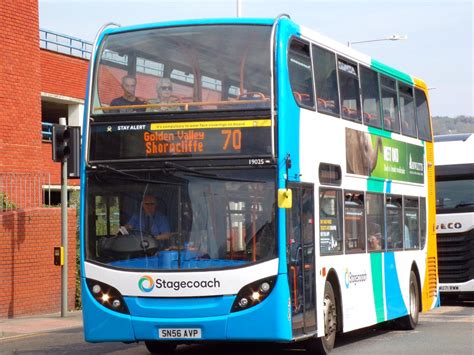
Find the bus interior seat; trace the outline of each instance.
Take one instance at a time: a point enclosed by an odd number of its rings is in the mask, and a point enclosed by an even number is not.
[[[365,112],[363,113],[364,119],[364,121],[368,124],[372,126],[380,126],[380,122],[379,118],[375,115]]]
[[[253,100],[265,100],[266,98],[264,94],[260,92],[248,92],[246,93],[240,94],[237,99],[240,100],[248,100],[246,101]]]
[[[336,110],[336,106],[334,101],[329,99],[327,99],[317,98],[318,109],[324,111],[332,113],[338,113]]]
[[[312,97],[310,94],[296,91],[293,91],[294,96],[296,100],[299,104],[302,104],[308,106],[312,106],[314,105]]]
[[[254,103],[250,103],[247,105],[239,105],[238,107],[243,108],[241,107],[258,108],[263,108],[267,106],[268,99],[267,98],[263,93],[259,92],[249,92],[241,94],[237,97],[238,102],[239,101],[262,101],[260,102]]]
[[[354,109],[344,106],[342,108],[343,115],[350,118],[354,118],[360,120],[360,118],[359,111],[356,109]]]
[[[319,109],[328,109],[328,105],[327,101],[321,98],[317,98],[317,104]]]

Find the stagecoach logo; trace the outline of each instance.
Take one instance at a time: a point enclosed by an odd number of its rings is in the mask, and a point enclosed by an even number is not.
[[[139,287],[142,292],[147,292],[147,293],[152,291],[154,287],[154,283],[153,279],[149,276],[148,275],[144,275],[139,279],[138,284]]]
[[[345,276],[345,284],[346,288],[349,288],[350,284],[352,284],[356,285],[361,282],[366,282],[367,280],[367,274],[366,272],[358,274],[354,274],[349,271],[350,270],[346,269]]]
[[[215,278],[206,280],[180,280],[182,281],[162,279],[160,278],[154,279],[147,275],[143,275],[138,282],[138,286],[141,291],[146,293],[151,292],[155,287],[157,290],[174,291],[179,291],[187,289],[216,289],[221,287],[221,281]]]

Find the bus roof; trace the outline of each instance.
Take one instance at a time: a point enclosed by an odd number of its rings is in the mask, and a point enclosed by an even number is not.
[[[473,133],[463,133],[461,134],[454,134],[442,135],[438,135],[434,137],[435,142],[442,142],[461,141],[465,141],[469,139]]]
[[[345,56],[350,59],[358,61],[384,74],[411,85],[414,85],[426,91],[427,87],[426,83],[422,80],[416,77],[389,66],[371,57],[366,54],[346,45],[336,41],[318,32],[300,25],[302,34],[315,41],[328,49],[329,49]]]
[[[435,136],[435,142],[434,146],[435,152],[435,165],[439,166],[444,165],[474,164],[474,156],[471,154],[474,150],[474,133],[467,133],[465,134],[456,134]]]
[[[198,25],[229,24],[238,24],[261,25],[272,25],[275,20],[267,18],[211,18],[207,19],[194,19],[171,21],[150,23],[144,24],[121,27],[109,28],[103,32],[106,34],[110,34],[149,29],[163,27],[186,26]]]
[[[306,27],[298,25],[302,33],[302,35],[314,40],[330,49],[348,57],[356,60],[384,74],[388,75],[411,85],[417,86],[427,91],[427,85],[423,80],[405,73],[387,65],[361,52],[334,40]],[[199,25],[226,24],[270,25],[274,23],[275,19],[271,18],[211,18],[207,19],[194,19],[159,22],[114,28],[107,28],[102,35],[149,29],[153,28],[164,27]],[[291,18],[284,18],[283,21],[292,21]]]

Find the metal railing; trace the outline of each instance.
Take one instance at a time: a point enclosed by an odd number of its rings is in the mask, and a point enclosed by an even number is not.
[[[42,133],[41,131],[43,141],[52,141],[52,130],[53,124],[51,123],[46,122],[42,122]]]
[[[48,30],[40,29],[40,47],[46,49],[73,56],[89,59],[91,58],[93,43],[67,35],[58,33]],[[137,72],[155,76],[162,77],[164,72],[163,69],[164,65],[160,63],[151,60],[138,57],[136,67]],[[106,49],[103,54],[103,59],[108,61],[126,66],[128,62],[127,54],[122,56],[115,52]],[[202,87],[220,92],[222,89],[222,84],[220,80],[202,76]],[[174,69],[170,78],[190,84],[194,84],[194,75],[185,73]],[[230,87],[230,94],[237,95],[240,93],[238,87]]]
[[[90,59],[93,46],[92,42],[88,42],[81,39],[47,30],[44,29],[40,29],[40,47],[46,49],[69,55],[78,57],[86,59]]]
[[[48,196],[47,200],[51,202],[51,188],[50,173],[0,173],[0,212],[12,211],[20,209],[44,207],[46,198]]]

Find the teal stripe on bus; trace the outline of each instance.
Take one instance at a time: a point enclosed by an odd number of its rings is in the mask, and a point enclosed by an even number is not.
[[[414,83],[411,76],[391,67],[384,64],[372,58],[371,63],[371,67],[383,73],[393,77],[406,83],[412,85],[414,85]]]
[[[383,253],[371,253],[371,263],[372,283],[374,302],[377,323],[385,321],[384,297],[383,290],[383,286],[382,257]]]
[[[383,179],[373,177],[369,177],[367,180],[367,191],[370,192],[374,192],[383,193],[384,191],[384,184],[385,180]]]
[[[368,130],[370,134],[375,135],[381,136],[385,138],[391,139],[392,136],[392,132],[369,126],[368,125]]]

